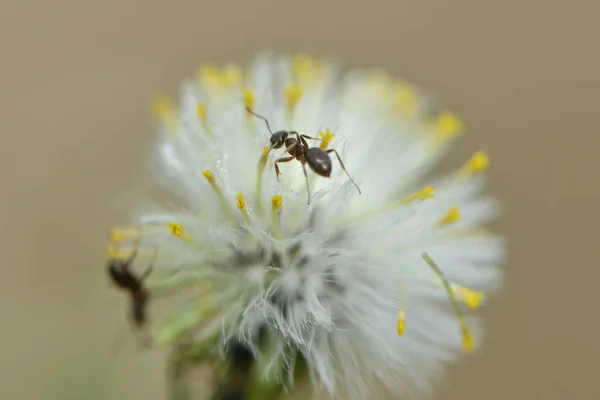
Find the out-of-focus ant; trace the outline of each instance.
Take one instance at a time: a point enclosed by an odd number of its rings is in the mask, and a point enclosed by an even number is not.
[[[149,294],[143,284],[143,282],[150,273],[153,267],[152,263],[157,253],[155,252],[149,267],[140,277],[136,277],[131,271],[130,268],[138,254],[138,248],[141,236],[141,234],[136,240],[134,249],[127,259],[112,258],[108,261],[107,266],[108,272],[114,284],[121,289],[128,292],[131,297],[131,318],[136,328],[141,329],[145,324],[147,320],[146,311],[147,305],[149,301]]]
[[[274,162],[276,176],[278,183],[280,173],[278,163],[282,163],[291,161],[295,159],[301,163],[305,177],[308,196],[308,203],[310,206],[310,190],[306,168],[306,164],[317,174],[323,177],[329,178],[332,171],[332,163],[328,153],[335,153],[342,168],[361,195],[361,190],[347,171],[341,158],[335,149],[324,150],[319,147],[310,147],[305,139],[314,140],[321,140],[305,135],[301,135],[295,131],[288,131],[282,130],[273,132],[267,119],[246,107],[246,111],[259,118],[264,121],[271,135],[270,140],[271,145],[269,149],[278,149],[285,145],[286,151],[290,156],[278,158]],[[296,139],[289,136],[296,135]]]

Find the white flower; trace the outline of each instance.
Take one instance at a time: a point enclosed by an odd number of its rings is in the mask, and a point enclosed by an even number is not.
[[[427,100],[415,87],[379,72],[353,72],[341,76],[334,64],[302,56],[293,57],[261,55],[246,69],[235,66],[201,68],[198,78],[184,84],[178,109],[166,99],[159,99],[155,108],[164,125],[154,166],[158,182],[178,197],[178,207],[142,206],[131,227],[114,230],[109,253],[115,257],[125,257],[139,247],[139,259],[153,260],[152,285],[185,296],[181,307],[153,334],[156,345],[173,343],[191,335],[199,343],[240,339],[254,347],[261,378],[289,384],[297,354],[305,359],[314,382],[335,397],[345,394],[355,399],[369,399],[375,382],[405,396],[427,390],[444,366],[481,335],[475,320],[461,315],[480,303],[482,292],[496,290],[501,276],[499,266],[505,249],[502,241],[481,227],[496,215],[496,203],[479,195],[488,161],[486,153],[479,151],[457,172],[428,183],[424,177],[463,129],[459,120],[447,111],[429,119]],[[306,165],[311,195],[310,206],[302,164],[296,160],[279,164],[282,174],[277,182],[273,160],[286,156],[284,147],[267,152],[271,135],[264,121],[246,111],[245,106],[267,118],[274,132],[283,129],[322,139],[306,141],[311,146],[337,150],[349,174],[345,173],[334,153],[330,153],[333,169],[330,179],[317,175]],[[267,326],[267,345],[253,340],[258,329]],[[442,277],[423,253],[430,255],[450,283],[446,288]]]

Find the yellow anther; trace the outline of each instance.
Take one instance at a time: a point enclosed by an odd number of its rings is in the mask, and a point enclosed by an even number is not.
[[[453,136],[462,133],[464,126],[462,122],[453,114],[447,111],[444,111],[438,116],[436,125],[436,129],[437,137],[442,140]]]
[[[162,121],[170,130],[175,131],[177,128],[177,118],[174,104],[170,97],[166,95],[161,95],[156,97],[153,103],[153,110],[154,114],[162,120]]]
[[[395,96],[397,109],[404,115],[411,116],[415,114],[417,110],[417,99],[416,94],[414,90],[408,83],[404,82],[400,82],[396,84],[395,91]]]
[[[435,198],[435,190],[432,186],[427,186],[425,187],[419,191],[411,194],[401,199],[400,203],[403,204],[407,204],[414,201],[419,200],[423,200]]]
[[[473,174],[481,172],[485,170],[489,167],[490,163],[489,157],[487,153],[483,150],[479,150],[469,159],[463,168],[467,173]]]
[[[280,238],[279,228],[280,230],[279,223],[279,212],[283,203],[283,199],[281,195],[277,194],[272,196],[272,224],[273,234],[276,239]]]
[[[221,195],[222,193],[221,189],[217,183],[214,175],[211,170],[206,170],[202,172],[203,175],[207,180],[213,189],[217,194]]]
[[[278,211],[281,208],[283,200],[282,196],[278,194],[276,194],[272,196],[272,208],[274,211]]]
[[[397,318],[397,332],[399,336],[403,336],[405,328],[405,312],[403,308],[401,308],[398,313]]]
[[[243,89],[243,98],[245,107],[249,109],[253,109],[254,103],[254,94],[251,90],[247,89]],[[252,114],[248,113],[248,117],[252,117]]]
[[[236,197],[237,201],[237,205],[238,209],[244,209],[246,206],[245,200],[241,192],[239,193],[238,193]]]
[[[323,64],[309,55],[305,54],[299,54],[295,56],[292,62],[292,73],[296,79],[303,80],[314,80],[320,77],[323,71]]]
[[[446,213],[444,217],[440,220],[439,225],[448,225],[453,223],[460,219],[461,216],[459,207],[458,206],[454,206]]]
[[[463,341],[463,349],[467,352],[472,352],[475,346],[475,342],[471,332],[470,331],[467,327],[462,327],[461,330]]]
[[[263,149],[263,151],[259,160],[258,169],[259,167],[259,174],[262,174],[266,165],[268,159],[268,155],[270,151],[270,147],[266,146]]]
[[[107,247],[106,252],[107,250],[107,255],[111,258],[116,258],[117,251],[116,250],[112,244],[108,246]]]
[[[208,63],[200,66],[199,71],[199,79],[202,84],[206,86],[218,86],[221,82],[221,76],[218,66],[212,63]]]
[[[202,103],[199,103],[196,108],[196,113],[199,118],[204,122],[208,121],[207,120],[207,109],[206,104]]]
[[[208,180],[211,185],[215,183],[215,180],[214,175],[210,170],[206,170],[202,172],[203,176]]]
[[[331,141],[335,135],[335,134],[331,132],[329,128],[327,128],[324,133],[323,131],[319,132],[319,135],[322,139],[320,146],[323,150],[327,149],[328,146]]]
[[[173,113],[174,107],[172,99],[166,95],[159,95],[154,99],[153,106],[153,110],[156,115],[162,118],[167,116]]]
[[[303,90],[301,86],[294,82],[290,82],[284,90],[284,95],[286,96],[288,108],[293,108],[301,98],[303,94]]]
[[[220,75],[220,82],[222,86],[228,87],[237,86],[241,83],[242,79],[242,72],[239,66],[230,65],[226,67]]]
[[[191,236],[182,226],[180,223],[172,222],[168,222],[168,227],[170,232],[174,235],[186,241],[190,242],[192,241]]]
[[[469,308],[473,309],[477,309],[481,303],[484,296],[484,293],[470,289],[466,287],[459,285],[455,284],[451,284],[452,289],[457,296],[461,298],[461,299]]]

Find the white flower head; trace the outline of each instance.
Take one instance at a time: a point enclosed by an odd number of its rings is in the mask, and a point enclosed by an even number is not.
[[[275,382],[290,388],[298,359],[302,359],[314,384],[335,397],[370,398],[375,383],[403,396],[427,390],[444,365],[465,350],[471,350],[481,331],[470,314],[479,304],[483,293],[498,289],[504,243],[481,227],[496,215],[496,203],[480,194],[489,156],[481,150],[455,172],[444,178],[424,183],[425,176],[463,130],[462,123],[449,111],[430,117],[427,100],[414,86],[377,71],[340,73],[334,63],[301,56],[292,57],[263,54],[246,69],[234,65],[201,67],[198,77],[184,84],[177,107],[164,97],[155,104],[163,126],[153,166],[158,182],[179,198],[178,208],[144,207],[129,227],[114,230],[109,250],[112,257],[127,257],[135,248],[139,259],[153,263],[148,286],[184,294],[183,302],[153,334],[155,345],[172,344],[185,339],[210,347],[236,340],[247,344],[256,355],[257,382]],[[270,138],[285,129],[288,142],[275,149]],[[300,135],[308,136],[300,147],[289,139],[302,139]],[[327,177],[327,160],[331,160],[331,175]],[[277,180],[274,161],[282,172]]]

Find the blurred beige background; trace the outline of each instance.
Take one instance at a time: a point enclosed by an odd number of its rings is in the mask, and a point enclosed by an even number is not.
[[[109,287],[104,270],[104,248],[109,227],[125,218],[144,179],[151,132],[149,103],[155,92],[175,91],[180,81],[193,73],[200,61],[247,61],[257,50],[308,51],[318,55],[338,56],[350,66],[381,65],[435,93],[440,103],[458,113],[471,129],[446,164],[455,165],[481,146],[492,155],[490,192],[502,199],[505,215],[495,227],[509,237],[509,257],[505,295],[482,312],[489,322],[485,350],[454,367],[439,398],[445,400],[600,399],[597,371],[600,354],[597,299],[600,271],[594,251],[600,234],[598,170],[600,67],[600,4],[593,1],[522,0],[518,1],[455,0],[346,2],[342,1],[162,1],[4,0],[0,3],[2,168],[2,221],[0,299],[0,397],[7,400],[58,399],[164,399],[160,355],[140,353],[130,341],[116,357],[109,349],[118,332],[125,329],[125,298]]]

